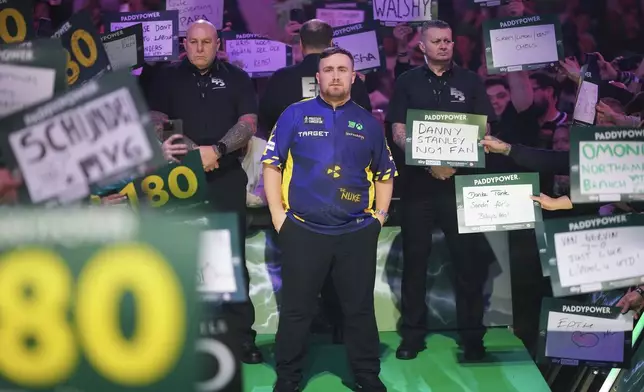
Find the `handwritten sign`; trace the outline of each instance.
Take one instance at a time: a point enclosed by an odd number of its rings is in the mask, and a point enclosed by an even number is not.
[[[67,72],[68,84],[71,86],[80,85],[92,79],[100,77],[104,73],[111,70],[108,56],[100,40],[100,35],[95,27],[90,14],[86,9],[76,13],[55,32],[52,37],[56,38],[60,38],[63,46],[67,52]]]
[[[0,2],[0,44],[11,44],[21,42],[35,38],[35,34],[33,26],[33,12],[34,4],[33,0],[4,0]]]
[[[154,129],[148,116],[148,110],[136,81],[125,71],[118,71],[57,96],[50,100],[23,110],[0,120],[0,148],[11,170],[19,170],[25,184],[19,191],[22,200],[36,204],[59,205],[89,197],[90,185],[102,185],[127,176],[149,171],[165,163]]]
[[[359,23],[353,25],[334,28],[333,37],[333,45],[348,50],[354,57],[354,69],[363,73],[380,70],[385,67],[385,58],[382,45],[377,31],[377,27],[371,23]]]
[[[456,176],[455,181],[458,227],[459,225],[459,233],[465,233],[487,231],[504,231],[534,228],[534,223],[541,220],[541,208],[531,200],[530,196],[539,194],[539,173],[514,173],[501,175],[496,174]]]
[[[292,63],[292,52],[291,47],[281,42],[271,40],[261,35],[255,34],[239,34],[232,32],[223,32],[222,37],[225,41],[225,50],[231,63],[237,65],[248,73],[251,78],[264,77],[269,76],[276,71]]]
[[[540,250],[540,257],[545,257],[550,268],[550,278],[555,297],[590,292],[603,291],[642,284],[644,277],[644,215],[629,214],[603,217],[567,218],[545,220],[544,225],[547,243],[550,249]]]
[[[0,391],[56,391],[63,383],[68,391],[128,390],[170,392],[194,390],[194,370],[198,363],[194,354],[200,312],[195,299],[195,276],[200,229],[187,227],[177,231],[172,219],[151,214],[139,217],[122,210],[89,208],[37,209],[8,209],[0,213],[0,280],[2,287],[0,306],[4,338],[0,359],[3,364],[0,376]],[[35,309],[41,309],[42,313],[36,316]]]
[[[592,125],[595,121],[596,109],[599,93],[599,85],[583,80],[579,89],[574,109],[573,118],[576,121],[586,124]]]
[[[483,27],[483,33],[488,74],[497,74],[497,73],[539,69],[556,63],[563,58],[563,43],[559,21],[556,17],[535,15],[529,16],[485,21]]]
[[[10,45],[0,45],[0,117],[4,117],[25,107],[51,98],[56,93],[60,93],[66,90],[67,84],[65,73],[67,61],[65,52],[59,39],[39,40]]]
[[[128,68],[137,68],[143,65],[144,59],[144,52],[143,31],[142,24],[137,24],[124,29],[105,34],[100,38],[106,51],[113,70]]]
[[[365,11],[360,9],[349,9],[327,8],[318,8],[316,11],[316,18],[326,22],[333,27],[340,27],[365,22]]]
[[[155,172],[140,178],[126,185],[119,193],[127,197],[130,204],[134,209],[138,209],[140,205],[148,206],[152,208],[161,208],[166,212],[174,212],[187,209],[191,210],[207,201],[206,179],[199,151],[191,151],[182,159],[180,165],[174,162],[162,167]]]
[[[438,3],[437,1],[425,0],[372,0],[373,11],[374,19],[386,25],[394,25],[400,23],[419,24],[432,19],[432,9],[433,3]]]
[[[142,12],[116,13],[106,13],[104,17],[105,26],[109,26],[109,31],[113,32],[141,23],[143,28],[144,56],[146,61],[170,61],[178,59],[179,53],[179,47],[178,43],[179,35],[179,14],[175,9],[170,11]]]
[[[587,127],[573,126],[570,130],[570,148],[571,198],[574,203],[593,203],[598,202],[635,201],[644,199],[644,129],[634,128],[602,127]]]
[[[188,28],[191,24],[198,20],[206,20],[210,22],[219,30],[223,28],[224,4],[224,0],[166,0],[166,10],[174,10],[178,11],[179,23],[179,34],[184,37]]]
[[[538,362],[545,363],[553,363],[564,365],[601,367],[609,368],[630,366],[631,348],[633,325],[633,313],[621,314],[621,308],[564,301],[547,298],[543,301],[541,310],[539,348],[537,352]]]
[[[407,111],[406,129],[407,134],[405,154],[407,165],[426,166],[448,166],[471,167],[485,167],[485,158],[483,149],[479,144],[479,140],[484,136],[486,129],[487,117],[479,115],[417,110],[413,109]]]

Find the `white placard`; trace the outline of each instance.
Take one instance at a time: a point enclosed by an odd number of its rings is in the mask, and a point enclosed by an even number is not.
[[[333,27],[339,27],[364,22],[365,15],[363,10],[353,9],[341,9],[319,8],[316,11],[316,18],[326,22]]]
[[[577,314],[548,311],[547,332],[573,332],[577,331],[590,332],[604,332],[608,331],[617,332],[633,331],[633,317],[631,313],[619,315],[616,319],[608,318],[595,317]]]
[[[141,23],[143,28],[144,54],[145,58],[154,57],[172,57],[174,47],[173,28],[173,20],[161,20],[159,21],[127,22],[111,22],[110,27],[112,32],[129,27],[136,24]]]
[[[479,127],[475,125],[422,121],[412,121],[412,158],[422,160],[451,161],[478,162],[478,145]]]
[[[50,69],[24,65],[20,65],[4,64],[0,63],[0,118],[13,113],[25,107],[48,99],[52,97],[54,93],[54,86],[56,73],[54,69]]]
[[[106,51],[113,70],[128,68],[138,63],[138,57],[136,35],[133,34],[111,42],[103,42],[103,45]]]
[[[341,36],[333,38],[333,44],[349,51],[354,56],[355,70],[359,71],[377,68],[381,66],[379,47],[376,31],[374,30],[351,35]]]
[[[579,141],[579,158],[580,194],[585,195],[604,195],[637,194],[644,193],[644,144],[640,141]]]
[[[237,287],[232,253],[231,240],[231,236],[229,230],[209,230],[201,233],[199,259],[199,269],[197,290],[202,293],[233,293],[237,291]]]
[[[287,46],[281,42],[264,39],[226,39],[226,52],[231,63],[238,64],[249,74],[264,73],[268,74],[276,71],[281,68],[287,66]]]
[[[490,30],[490,36],[493,64],[494,68],[505,67],[515,65],[544,63],[551,62],[558,62],[558,57],[557,42],[555,32],[555,26],[552,24],[540,25],[518,27]]]
[[[432,19],[431,14],[431,0],[373,0],[373,11],[374,19],[384,22],[396,23],[407,22],[424,22]]]
[[[633,227],[620,227],[560,233],[554,234],[555,249],[559,278],[562,287],[566,287],[621,280],[635,277],[644,276],[644,227],[637,226]]]
[[[62,194],[74,198],[67,190],[76,189],[81,193],[88,190],[89,184],[105,179],[146,163],[154,156],[146,132],[141,124],[136,107],[127,88],[122,88],[111,93],[96,98],[85,104],[66,111],[35,125],[9,134],[9,141],[19,166],[32,202],[38,203]]]
[[[598,99],[598,85],[587,81],[583,81],[578,94],[573,116],[574,120],[580,121],[589,124],[594,124],[594,122],[596,111],[596,107]]]
[[[185,36],[186,29],[194,22],[201,19],[206,20],[213,24],[218,30],[223,28],[224,0],[166,0],[166,10],[177,10],[179,14],[179,32],[181,36]]]
[[[536,219],[534,211],[533,202],[530,198],[533,194],[533,188],[531,184],[516,184],[514,185],[506,185],[463,187],[464,220],[466,226],[474,227],[478,226],[501,225],[520,223],[534,222]]]

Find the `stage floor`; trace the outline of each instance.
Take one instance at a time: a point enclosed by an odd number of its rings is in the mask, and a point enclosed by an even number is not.
[[[380,333],[383,352],[381,378],[391,392],[549,392],[550,389],[519,339],[505,328],[491,328],[485,338],[489,359],[482,363],[474,364],[459,364],[460,353],[454,335],[434,334],[427,338],[427,349],[412,361],[400,361],[395,358],[395,350],[399,342],[399,336],[393,332]],[[332,344],[315,337],[309,353],[305,376],[306,382],[305,392],[330,392],[351,390],[342,382],[350,383],[352,379],[348,367],[344,346]],[[272,392],[272,386],[275,381],[273,355],[273,335],[259,335],[257,341],[269,363],[261,365],[244,365],[243,370],[244,392]]]

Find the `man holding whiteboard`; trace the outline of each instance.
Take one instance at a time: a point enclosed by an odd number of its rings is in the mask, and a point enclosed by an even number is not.
[[[431,253],[433,228],[436,222],[445,235],[454,266],[457,319],[466,360],[479,360],[485,357],[483,315],[484,309],[483,286],[488,276],[488,264],[478,253],[485,240],[482,234],[458,234],[454,177],[457,169],[447,166],[407,166],[402,178],[402,221],[403,251],[401,344],[396,353],[397,358],[405,360],[415,358],[425,347],[427,308],[425,303],[428,259]],[[406,143],[406,119],[408,109],[432,110],[446,112],[486,115],[489,121],[496,118],[484,86],[477,74],[457,66],[452,61],[454,43],[450,26],[441,20],[431,20],[422,26],[419,46],[425,57],[426,64],[406,72],[398,78],[390,104],[387,120],[392,126],[394,142],[404,151]],[[466,174],[468,169],[459,169],[459,173]]]

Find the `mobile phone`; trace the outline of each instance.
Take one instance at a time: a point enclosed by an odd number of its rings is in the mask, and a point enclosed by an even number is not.
[[[601,80],[599,62],[598,57],[596,53],[585,53],[587,67],[586,71],[591,75],[588,79],[592,80],[597,81]]]
[[[642,55],[636,55],[621,59],[618,61],[618,65],[621,71],[631,71],[637,69],[637,68],[642,60]]]
[[[166,140],[171,136],[176,134],[183,135],[183,120],[179,119],[170,120],[164,124],[163,129],[163,134],[162,136],[164,141]]]

